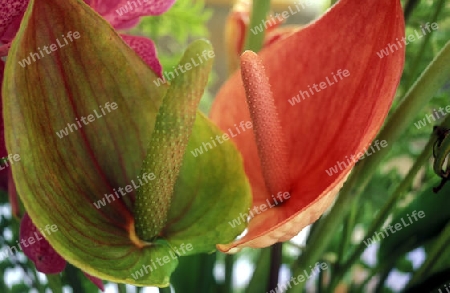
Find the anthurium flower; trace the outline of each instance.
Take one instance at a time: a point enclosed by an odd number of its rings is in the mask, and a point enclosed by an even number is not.
[[[318,20],[294,34],[273,43],[258,54],[246,51],[241,58],[242,69],[231,77],[220,90],[211,111],[211,118],[225,131],[232,129],[242,121],[253,121],[253,132],[234,133],[233,139],[244,157],[245,170],[252,186],[253,206],[247,234],[235,242],[217,246],[222,251],[232,251],[244,247],[265,247],[277,242],[289,240],[305,227],[318,219],[332,203],[336,195],[358,159],[377,134],[388,112],[401,76],[404,60],[404,47],[399,41],[404,35],[404,24],[400,2],[396,0],[371,0],[365,1],[341,0]],[[398,46],[388,57],[380,58],[375,53],[391,44]]]
[[[245,222],[231,228],[229,222],[249,208],[251,200],[250,187],[244,171],[241,157],[233,143],[226,141],[219,147],[197,157],[192,155],[194,149],[222,133],[213,123],[195,109],[206,85],[214,56],[211,45],[205,41],[199,40],[190,45],[180,62],[181,67],[195,59],[195,65],[190,63],[191,69],[171,80],[171,84],[156,85],[153,81],[159,76],[147,66],[106,21],[85,4],[75,0],[31,0],[7,59],[2,93],[6,144],[9,153],[20,153],[21,162],[10,166],[18,193],[32,222],[38,227],[54,224],[58,226],[58,232],[46,236],[46,240],[61,257],[93,276],[115,282],[146,286],[168,286],[170,275],[176,267],[180,256],[215,251],[216,244],[231,241],[245,229]],[[18,62],[37,49],[55,42],[55,36],[61,36],[76,29],[81,36],[72,43],[23,68]],[[155,220],[159,221],[148,238],[141,237],[140,231],[148,231],[148,224]],[[148,190],[164,193],[165,197],[159,197]]]

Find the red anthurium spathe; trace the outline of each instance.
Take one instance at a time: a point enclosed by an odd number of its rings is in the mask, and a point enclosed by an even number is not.
[[[247,235],[232,243],[218,245],[219,249],[226,252],[245,247],[265,247],[277,242],[289,240],[305,227],[318,219],[332,203],[356,162],[379,131],[388,112],[401,76],[404,62],[404,47],[399,41],[404,35],[404,22],[401,6],[398,0],[369,0],[362,3],[352,0],[341,0],[320,19],[301,30],[285,38],[280,39],[261,51],[259,57],[251,52],[245,52],[241,58],[242,72],[236,72],[221,89],[212,108],[211,117],[224,131],[228,132],[242,153],[246,172],[252,186],[253,207]],[[398,49],[382,59],[375,53],[390,44],[396,44]],[[253,133],[247,131],[237,134],[240,121],[253,121]],[[332,167],[338,172],[330,172]]]

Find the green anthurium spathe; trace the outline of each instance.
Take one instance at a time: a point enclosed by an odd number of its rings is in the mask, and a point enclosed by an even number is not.
[[[202,63],[173,80],[171,85],[165,84],[156,85],[153,81],[158,78],[146,65],[120,38],[110,25],[81,1],[31,0],[20,29],[12,45],[6,65],[3,92],[3,104],[6,144],[9,153],[20,154],[21,162],[11,166],[17,189],[27,211],[37,228],[55,224],[59,232],[44,236],[59,254],[68,261],[91,275],[115,282],[146,286],[168,286],[170,275],[176,267],[178,256],[214,250],[215,244],[233,240],[245,227],[245,222],[232,226],[229,222],[247,211],[251,201],[249,185],[242,166],[242,159],[232,143],[227,141],[206,153],[195,158],[191,152],[202,143],[223,133],[201,114],[197,113],[173,190],[166,222],[155,241],[144,241],[135,233],[135,192],[145,184],[153,184],[161,174],[152,173],[148,180],[142,180],[139,175],[157,119],[157,113],[165,101],[174,98],[166,95],[174,94],[180,99],[198,100],[206,83],[212,60]],[[212,50],[210,43],[199,41],[189,47],[179,65],[185,64],[206,50]],[[37,60],[24,66],[23,60],[32,56]],[[160,207],[149,205],[149,217]],[[51,54],[41,53],[43,46],[51,47]]]

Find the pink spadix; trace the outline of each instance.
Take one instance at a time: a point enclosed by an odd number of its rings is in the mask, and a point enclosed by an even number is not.
[[[251,51],[245,51],[241,57],[241,72],[246,94],[247,102],[249,109],[251,118],[253,122],[255,138],[265,184],[269,192],[274,195],[280,192],[290,192],[290,183],[288,161],[288,152],[287,145],[283,131],[280,122],[274,100],[262,61],[257,54]]]

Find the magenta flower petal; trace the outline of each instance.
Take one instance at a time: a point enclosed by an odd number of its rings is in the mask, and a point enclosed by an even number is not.
[[[66,262],[50,245],[33,223],[27,213],[25,213],[22,219],[20,227],[20,237],[21,247],[25,255],[33,261],[38,271],[47,274],[54,274],[62,272],[65,268]]]
[[[0,115],[0,158],[7,156],[6,144],[5,143],[4,130],[3,115]],[[5,168],[0,170],[0,189],[4,190],[8,190],[8,170]],[[4,62],[0,60],[0,81],[4,80],[3,79],[4,69],[5,64]],[[2,103],[0,103],[0,113],[4,112],[3,111],[2,109],[3,107]],[[2,82],[0,82],[0,92],[1,94],[2,86]]]
[[[145,37],[132,36],[128,35],[121,34],[122,39],[141,57],[152,70],[160,76],[162,76],[162,67],[157,57],[156,48],[152,40]]]
[[[86,277],[95,285],[103,292],[104,290],[104,285],[101,279],[98,278],[90,275],[85,272],[83,272]]]
[[[28,0],[16,0],[12,1],[11,0],[7,1],[0,1],[0,40],[3,42],[7,42],[11,40],[15,35],[20,25],[20,21],[29,2]]]
[[[136,0],[132,1],[128,0],[91,0],[89,1],[84,1],[89,5],[107,20],[108,20],[113,27],[118,28],[125,28],[122,24],[143,16],[153,16],[162,14],[172,6],[175,0]]]
[[[0,158],[7,156],[7,152],[6,147],[4,133],[4,128],[3,115],[0,115]],[[0,94],[2,90],[2,83],[1,81],[3,80],[5,63],[1,60],[0,61]],[[1,102],[0,104],[0,113],[4,112],[3,111],[3,106]]]

